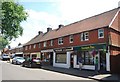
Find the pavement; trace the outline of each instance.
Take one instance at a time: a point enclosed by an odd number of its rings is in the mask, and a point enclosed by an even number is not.
[[[42,66],[42,69],[49,70],[49,71],[53,71],[66,74],[73,75],[75,76],[87,78],[100,81],[110,81],[114,82],[112,81],[116,82],[120,82],[120,75],[107,73],[108,72],[104,73],[96,73],[95,71],[87,70],[81,70],[72,68],[66,69],[68,68],[64,68],[49,66]]]

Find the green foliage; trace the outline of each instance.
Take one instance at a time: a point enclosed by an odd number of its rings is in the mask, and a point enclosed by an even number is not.
[[[9,44],[8,40],[5,39],[0,36],[0,49],[6,48],[4,47],[8,44]]]
[[[3,2],[2,5],[2,12],[3,16],[2,21],[2,25],[0,29],[2,34],[4,34],[1,36],[10,41],[15,38],[17,38],[23,34],[23,29],[20,25],[21,22],[27,19],[27,14],[24,10],[23,6],[18,4],[19,3],[11,2]]]

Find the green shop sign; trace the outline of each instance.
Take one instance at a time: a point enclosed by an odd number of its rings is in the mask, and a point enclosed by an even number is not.
[[[84,51],[96,49],[100,49],[105,51],[106,49],[106,44],[97,44],[95,45],[83,46],[74,47],[73,50],[82,51]]]

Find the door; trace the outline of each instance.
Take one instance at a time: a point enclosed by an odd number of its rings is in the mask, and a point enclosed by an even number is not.
[[[100,51],[100,71],[106,71],[106,53],[104,51]]]
[[[73,68],[73,64],[74,62],[73,57],[75,56],[71,55],[70,60],[70,64],[72,69]]]
[[[50,65],[53,65],[53,52],[50,52]]]

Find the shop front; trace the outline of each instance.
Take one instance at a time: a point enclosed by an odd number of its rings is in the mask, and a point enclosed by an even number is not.
[[[48,49],[50,50],[41,50],[41,55],[40,59],[42,60],[42,64],[45,65],[52,65],[53,67],[53,49]]]
[[[53,66],[56,67],[69,68],[70,68],[71,64],[70,61],[71,63],[71,54],[73,50],[73,48],[71,46],[70,48],[66,48],[56,49],[54,50],[54,54],[53,58],[54,56],[53,60],[54,58],[53,62]]]
[[[30,58],[40,58],[40,52],[35,52],[30,54]]]
[[[23,55],[24,59],[26,57],[30,57],[30,53],[24,53]]]
[[[98,58],[98,69],[102,71],[109,71],[110,66],[109,65],[110,62],[109,61],[110,59],[109,58],[110,54],[108,54],[107,49],[107,48],[106,44],[95,44],[93,45],[79,46],[73,48],[74,50],[74,68],[79,68],[78,61],[79,58],[82,58],[82,65],[83,63],[82,69],[96,70],[95,69],[95,61],[97,55]]]

